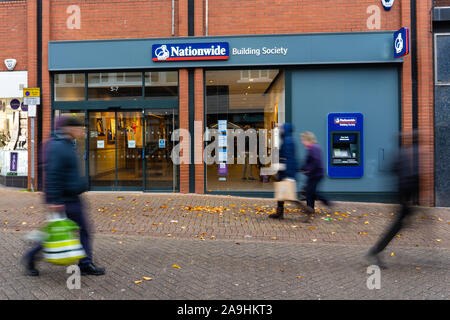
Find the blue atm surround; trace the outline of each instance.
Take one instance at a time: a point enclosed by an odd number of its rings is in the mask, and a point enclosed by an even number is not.
[[[328,113],[328,176],[331,178],[361,178],[363,175],[363,169],[364,165],[363,158],[363,115],[360,113]]]

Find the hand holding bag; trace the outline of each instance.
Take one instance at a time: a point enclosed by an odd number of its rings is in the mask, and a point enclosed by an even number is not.
[[[65,213],[54,213],[49,214],[48,223],[44,230],[46,233],[46,237],[43,242],[43,246],[44,260],[57,265],[67,265],[76,264],[78,260],[86,256],[85,252],[78,238],[75,233],[79,228],[76,223],[66,217]]]
[[[277,182],[276,181],[274,185],[275,189],[275,199],[279,201],[294,201],[298,202],[296,187],[296,180],[292,179],[284,179],[284,180]]]

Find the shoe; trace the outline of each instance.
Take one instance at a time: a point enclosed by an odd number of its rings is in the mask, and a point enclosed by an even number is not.
[[[285,218],[283,216],[283,214],[279,214],[275,213],[274,214],[270,214],[269,217],[269,218],[276,219],[281,219]]]
[[[387,265],[382,261],[378,254],[374,253],[371,249],[366,255],[366,258],[370,264],[371,265],[376,265],[381,269],[388,269]]]
[[[248,178],[249,181],[255,181],[256,179],[252,177]]]
[[[39,272],[35,267],[34,262],[25,257],[22,259],[22,263],[24,266],[25,270],[25,274],[29,276],[39,276]]]
[[[277,206],[277,212],[273,214],[271,214],[270,213],[269,218],[276,219],[283,219],[283,214],[284,208],[278,208]]]
[[[80,271],[81,271],[81,275],[104,275],[105,273],[105,269],[103,268],[96,267],[94,264],[90,263],[85,263],[87,264],[83,264],[79,265]]]

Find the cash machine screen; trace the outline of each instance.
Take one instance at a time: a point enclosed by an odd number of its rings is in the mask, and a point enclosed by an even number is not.
[[[359,165],[359,156],[360,158],[358,147],[358,133],[349,133],[349,134],[338,132],[340,133],[333,133],[332,142],[332,164],[336,166],[346,166]]]

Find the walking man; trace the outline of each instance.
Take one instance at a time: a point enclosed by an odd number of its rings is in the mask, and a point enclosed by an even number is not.
[[[413,164],[413,153],[418,152],[416,143],[417,141],[417,132],[403,134],[406,139],[410,139],[411,144],[400,149],[399,155],[394,163],[392,170],[397,177],[400,205],[400,209],[393,223],[380,238],[376,244],[369,250],[367,257],[370,263],[378,265],[381,269],[387,269],[387,267],[380,258],[379,255],[402,228],[405,218],[409,217],[411,213],[411,203],[416,195],[419,178],[419,171]]]
[[[296,180],[296,176],[298,172],[298,165],[296,155],[296,151],[295,144],[292,135],[293,128],[291,123],[285,123],[280,127],[281,145],[279,155],[280,159],[279,162],[281,167],[277,174],[277,180],[280,181],[287,179]],[[284,201],[277,201],[277,206],[276,213],[269,215],[270,218],[279,219],[283,219],[284,209]]]
[[[54,136],[46,143],[43,156],[44,158],[44,168],[45,178],[44,183],[45,201],[50,212],[65,212],[68,219],[77,223],[80,228],[80,241],[87,256],[79,261],[80,270],[82,275],[103,275],[106,269],[96,267],[92,262],[92,250],[90,232],[87,219],[83,211],[83,207],[79,195],[87,190],[86,184],[80,175],[77,157],[73,141],[78,138],[80,139],[84,137],[84,128],[83,123],[76,118],[66,116],[58,119]],[[42,245],[39,244],[27,252],[23,259],[25,266],[26,273],[31,276],[38,276],[39,272],[35,266],[36,256],[42,249]]]

